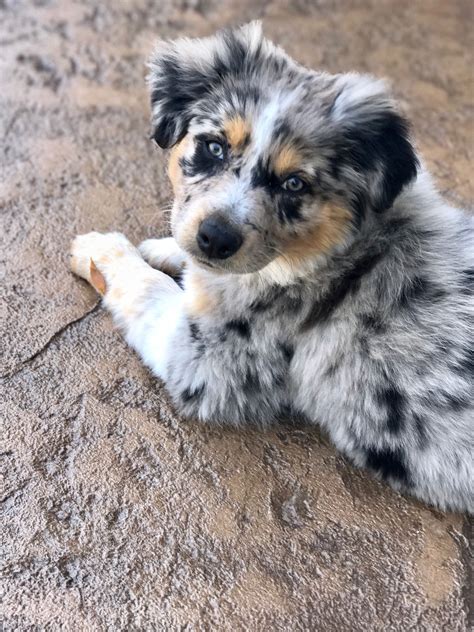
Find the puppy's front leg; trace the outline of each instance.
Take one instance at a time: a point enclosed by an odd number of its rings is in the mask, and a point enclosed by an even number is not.
[[[135,349],[158,376],[164,377],[168,351],[168,341],[182,310],[183,292],[170,277],[150,267],[142,258],[138,250],[122,235],[118,233],[102,234],[93,232],[75,238],[71,250],[71,267],[74,272],[88,281],[103,297],[103,302],[124,332],[127,342]]]
[[[186,265],[187,257],[183,250],[181,250],[173,237],[168,237],[157,239],[149,239],[142,242],[138,247],[140,254],[149,265],[154,268],[160,270],[173,277],[178,276],[182,273]]]
[[[126,340],[139,354],[156,375],[163,379],[178,409],[185,415],[207,421],[215,420],[237,423],[250,419],[263,424],[274,420],[287,400],[284,376],[287,370],[286,351],[277,345],[269,349],[265,357],[261,357],[258,366],[255,362],[255,344],[244,323],[242,327],[228,326],[215,314],[215,324],[197,316],[189,317],[185,303],[185,292],[169,277],[145,263],[137,250],[121,235],[91,233],[75,238],[72,248],[72,270],[92,284],[104,296],[104,303],[125,333]]]

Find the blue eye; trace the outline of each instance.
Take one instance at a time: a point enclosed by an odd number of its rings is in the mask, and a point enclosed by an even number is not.
[[[207,143],[207,147],[209,152],[213,157],[217,159],[222,160],[224,156],[224,149],[222,144],[216,141],[208,141]]]
[[[297,176],[294,175],[287,178],[282,184],[282,188],[289,192],[296,193],[301,191],[305,186],[305,184],[303,180]]]

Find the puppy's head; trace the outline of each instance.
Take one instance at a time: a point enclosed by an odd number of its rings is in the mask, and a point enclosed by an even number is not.
[[[151,93],[153,136],[160,147],[171,148],[169,172],[176,198],[172,216],[173,233],[178,242],[197,262],[215,269],[243,273],[259,270],[276,258],[300,260],[326,253],[341,246],[352,231],[357,230],[368,214],[387,210],[406,184],[416,177],[417,159],[408,138],[407,124],[397,112],[383,83],[370,77],[353,74],[331,76],[303,68],[263,37],[257,22],[203,39],[183,39],[158,45],[150,63],[149,85]]]

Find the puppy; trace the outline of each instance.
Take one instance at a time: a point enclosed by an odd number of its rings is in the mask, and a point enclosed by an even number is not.
[[[175,196],[172,218],[173,238],[145,241],[137,251],[122,235],[92,233],[75,238],[72,247],[72,270],[96,286],[127,340],[156,375],[164,381],[180,413],[209,422],[269,425],[288,415],[298,415],[324,428],[336,446],[358,466],[366,466],[394,487],[444,509],[474,511],[473,318],[474,243],[472,218],[443,202],[411,144],[407,122],[401,116],[381,80],[353,73],[332,76],[303,68],[263,37],[259,23],[253,23],[203,39],[184,39],[159,44],[151,60],[148,80],[151,94],[153,137],[161,148],[172,148],[168,168]],[[183,271],[183,289],[170,277]]]

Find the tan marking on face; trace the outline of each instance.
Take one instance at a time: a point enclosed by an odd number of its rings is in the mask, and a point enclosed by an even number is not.
[[[168,175],[172,184],[175,195],[182,180],[182,171],[179,163],[180,159],[184,154],[189,145],[190,139],[189,134],[171,150],[168,166]]]
[[[189,316],[196,318],[212,313],[217,307],[217,297],[212,294],[205,281],[204,276],[200,274],[199,270],[195,269],[188,275],[186,286],[186,298],[185,309]]]
[[[297,263],[302,262],[308,258],[320,254],[325,254],[333,248],[343,242],[349,232],[351,217],[351,213],[345,208],[329,203],[323,206],[320,212],[320,221],[318,225],[309,232],[290,241],[284,250],[286,258],[289,258]]]
[[[251,129],[250,123],[241,116],[236,116],[227,120],[224,124],[224,130],[228,141],[233,149],[238,149],[243,147],[250,137]]]
[[[280,176],[296,171],[300,168],[303,161],[303,158],[298,149],[290,144],[289,144],[282,147],[277,154],[274,160],[274,169],[276,174]]]

